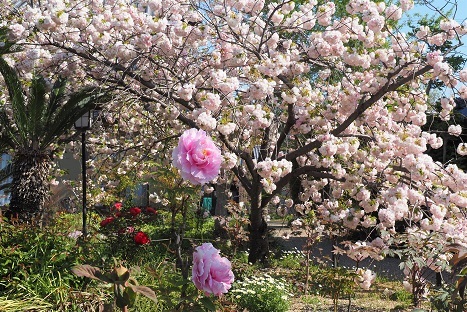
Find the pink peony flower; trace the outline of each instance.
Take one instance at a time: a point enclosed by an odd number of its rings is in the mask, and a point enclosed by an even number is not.
[[[196,287],[207,295],[212,294],[219,296],[226,292],[230,289],[234,279],[234,275],[231,269],[231,264],[228,259],[219,255],[219,251],[210,243],[205,243],[196,248],[193,257],[192,280]]]
[[[173,165],[181,171],[182,178],[188,180],[194,184],[204,184],[216,178],[219,172],[222,159],[220,150],[216,147],[211,138],[207,136],[203,130],[198,130],[193,128],[188,130],[183,133],[179,140],[178,146],[174,149],[172,154],[173,160]]]

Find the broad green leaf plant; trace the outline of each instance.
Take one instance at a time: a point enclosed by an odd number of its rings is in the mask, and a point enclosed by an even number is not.
[[[137,295],[141,294],[154,301],[157,301],[155,292],[150,288],[146,286],[139,286],[135,278],[130,276],[130,270],[124,267],[120,264],[116,264],[112,271],[106,273],[102,272],[99,268],[88,265],[78,265],[72,268],[72,272],[77,276],[90,278],[105,283],[110,284],[113,290],[115,302],[115,304],[122,312],[127,312],[129,308],[133,307],[137,299]]]

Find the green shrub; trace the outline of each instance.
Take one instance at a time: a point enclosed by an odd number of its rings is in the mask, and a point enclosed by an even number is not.
[[[355,288],[356,286],[355,279],[358,275],[353,271],[349,271],[348,269],[341,267],[333,268],[335,267],[312,267],[314,271],[310,273],[311,281],[310,288],[318,295],[330,297],[333,301],[334,311],[337,311],[338,301],[340,299],[346,298],[350,300],[355,293]]]
[[[293,269],[299,269],[303,264],[304,259],[305,261],[305,257],[304,255],[301,251],[296,248],[292,249],[294,250],[288,251],[282,251],[279,257],[278,258],[273,260],[273,263],[277,266],[282,268]]]
[[[19,300],[32,297],[43,298],[54,306],[60,306],[68,302],[70,289],[78,289],[82,286],[82,282],[71,274],[69,270],[78,260],[78,256],[75,239],[68,237],[66,233],[60,233],[54,228],[40,230],[36,228],[14,226],[3,223],[0,226],[0,258],[4,259],[0,263],[0,293]]]
[[[230,293],[232,299],[238,306],[251,312],[286,312],[289,308],[289,298],[292,294],[289,294],[287,285],[282,280],[276,279],[266,274],[258,277],[254,276],[234,283],[233,288]]]
[[[396,291],[388,297],[391,298],[389,299],[396,301],[407,302],[411,302],[412,300],[412,294],[409,292],[403,289],[401,289]]]

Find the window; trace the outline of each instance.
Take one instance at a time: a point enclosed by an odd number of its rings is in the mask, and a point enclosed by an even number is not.
[[[10,197],[8,189],[3,189],[1,190],[0,191],[0,206],[4,206],[10,203]],[[0,170],[3,169],[9,165],[11,161],[11,156],[7,154],[2,154],[0,157]],[[10,178],[3,180],[0,181],[0,185],[3,185],[7,183],[11,182],[11,176]]]

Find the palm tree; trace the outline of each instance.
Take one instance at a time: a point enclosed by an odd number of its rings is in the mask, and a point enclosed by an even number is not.
[[[4,88],[8,89],[9,101],[0,106],[0,148],[5,147],[13,153],[12,164],[11,198],[9,209],[6,213],[7,217],[16,218],[21,222],[33,222],[43,212],[45,203],[48,197],[50,187],[48,181],[54,154],[54,144],[60,143],[60,137],[68,132],[72,127],[75,121],[86,112],[108,99],[108,93],[96,88],[85,88],[67,95],[65,87],[67,79],[60,77],[56,80],[49,93],[46,81],[42,76],[35,76],[29,84],[29,92],[25,92],[16,71],[0,56],[0,72],[4,80]]]

